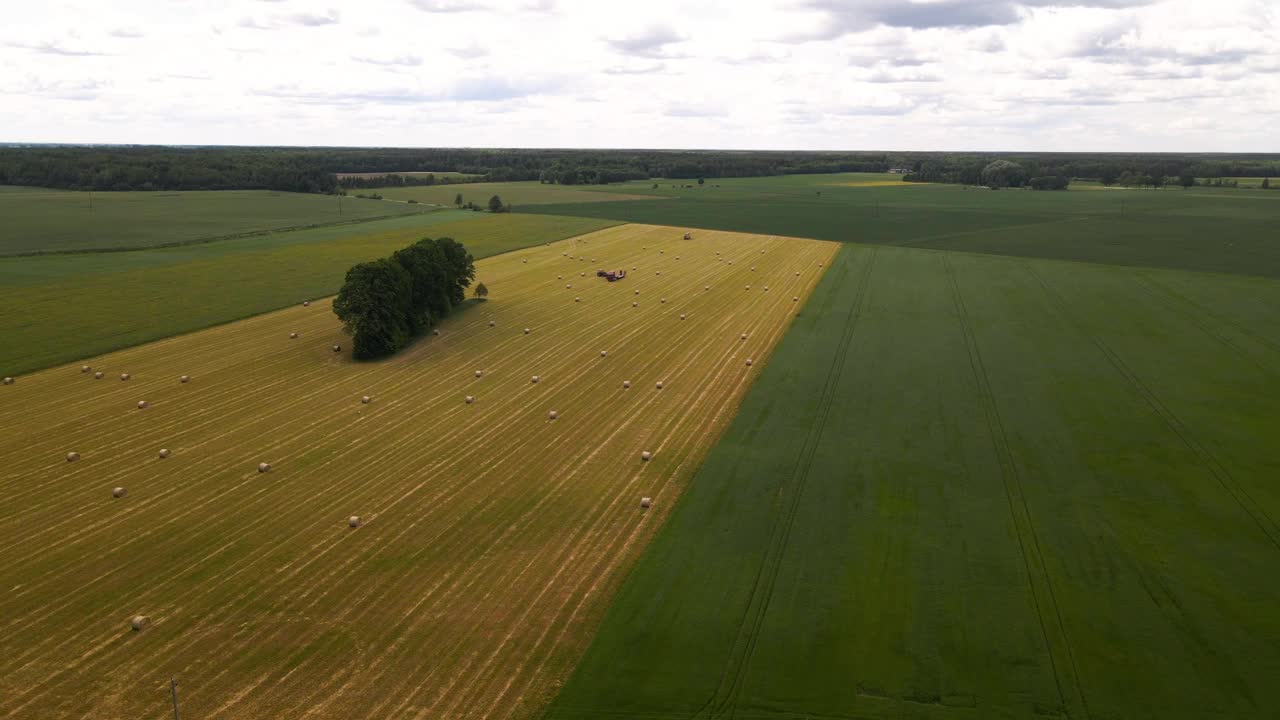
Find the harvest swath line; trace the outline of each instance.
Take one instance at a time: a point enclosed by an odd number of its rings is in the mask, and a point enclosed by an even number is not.
[[[1254,522],[1275,547],[1280,551],[1280,528],[1275,521],[1244,487],[1237,483],[1228,469],[1201,443],[1194,436],[1184,423],[1142,380],[1111,347],[1093,333],[1088,331],[1068,309],[1060,294],[1041,277],[1030,265],[1024,264],[1025,268],[1041,286],[1054,303],[1060,314],[1088,338],[1113,367],[1161,420],[1197,458],[1200,463],[1238,505]]]
[[[787,296],[806,297],[836,248],[829,244],[707,232],[687,244],[676,229],[625,226],[587,236],[580,246],[612,267],[641,267],[620,285],[575,275],[598,266],[560,256],[572,243],[533,248],[478,263],[495,300],[461,314],[399,358],[354,367],[328,345],[347,342],[323,301],[90,360],[95,370],[129,371],[135,379],[96,381],[73,365],[22,377],[14,405],[31,411],[0,415],[0,455],[11,458],[2,482],[24,515],[0,520],[2,546],[37,543],[49,550],[3,564],[13,590],[0,604],[7,635],[41,638],[21,647],[5,647],[0,714],[19,715],[39,705],[64,714],[144,715],[171,671],[187,679],[184,707],[202,717],[452,715],[505,717],[529,713],[569,668],[625,569],[662,520],[799,306]],[[154,626],[138,636],[127,633],[123,620],[138,611],[156,616]],[[111,501],[105,490],[116,484],[130,488],[127,500]],[[366,522],[351,532],[337,521],[354,512]],[[646,514],[632,508],[642,493],[658,503]],[[75,465],[61,459],[73,447],[85,454]],[[658,452],[651,463],[638,462],[641,448]],[[259,459],[274,464],[267,476],[255,472]],[[160,446],[175,450],[168,460],[154,456]]]
[[[1068,714],[1073,714],[1072,707],[1078,702],[1085,717],[1090,717],[1070,643],[1024,492],[1016,461],[1011,452],[1005,426],[993,393],[977,339],[973,332],[966,307],[949,257],[944,253],[942,260],[963,336],[967,347],[973,376],[983,402],[983,409],[993,450],[1001,469],[1001,475],[1030,588],[1060,702]],[[1059,643],[1065,648],[1070,668],[1070,688],[1073,692],[1069,699],[1064,691],[1054,647]],[[1047,603],[1052,610],[1057,622],[1057,634],[1051,635],[1046,624],[1039,591],[1036,586],[1036,578],[1045,585]]]

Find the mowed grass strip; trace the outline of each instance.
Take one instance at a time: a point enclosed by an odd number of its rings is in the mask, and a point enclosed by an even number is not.
[[[572,667],[624,572],[666,515],[837,250],[832,243],[700,231],[684,242],[681,228],[623,226],[478,262],[490,300],[467,307],[401,356],[376,364],[354,363],[326,300],[90,359],[101,380],[71,364],[20,377],[0,404],[0,482],[14,511],[0,522],[0,715],[138,717],[166,710],[168,678],[179,676],[184,715],[209,718],[316,717],[527,717],[543,705]],[[629,270],[618,284],[593,276],[598,267]],[[143,633],[129,631],[128,619],[140,613],[154,620]]]
[[[545,717],[958,718],[1134,717],[1197,718],[1276,716],[1280,703],[1271,688],[1280,671],[1280,580],[1272,570],[1280,556],[1280,457],[1276,383],[1280,378],[1280,317],[1264,310],[1280,302],[1280,283],[1266,279],[904,249],[845,247],[664,526],[621,588],[589,651]]]
[[[309,230],[189,247],[108,254],[0,259],[0,300],[16,311],[0,315],[0,333],[11,339],[0,347],[0,373],[11,375],[257,314],[337,292],[350,265],[384,256],[425,236],[453,236],[479,258],[608,227],[617,221],[450,212],[375,222],[362,226]]]
[[[0,227],[0,255],[42,252],[76,252],[175,244],[258,231],[329,224],[405,214],[421,210],[400,204],[314,194],[265,191],[82,192],[0,185],[0,215],[6,220]]]

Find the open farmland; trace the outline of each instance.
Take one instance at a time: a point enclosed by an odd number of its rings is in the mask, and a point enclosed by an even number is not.
[[[895,248],[848,245],[840,253],[666,524],[620,590],[589,652],[545,717],[556,720],[605,717],[664,718],[1258,718],[1279,716],[1280,609],[1280,444],[1280,283],[1272,279]]]
[[[620,191],[614,186],[566,186],[529,181],[525,182],[482,183],[405,187],[390,187],[358,192],[369,193],[375,192],[391,200],[407,201],[411,199],[424,203],[453,207],[457,195],[461,194],[464,202],[473,202],[486,209],[491,196],[498,195],[506,203],[518,206],[529,204],[560,203],[586,203],[619,200],[646,200],[649,196]]]
[[[104,380],[68,365],[28,375],[0,389],[0,486],[17,512],[0,517],[0,714],[15,717],[155,717],[167,712],[168,678],[178,676],[184,718],[528,716],[552,694],[583,648],[621,577],[669,511],[837,250],[831,243],[700,231],[688,242],[673,228],[625,226],[480,261],[476,267],[491,296],[442,323],[440,334],[383,363],[352,364],[339,325],[325,300],[88,360]],[[592,276],[599,266],[631,271],[619,284]],[[129,631],[134,615],[151,617],[150,628]]]
[[[339,209],[337,197],[316,194],[258,191],[116,192],[81,192],[0,185],[0,255],[60,252],[87,252],[184,244],[266,231],[332,224],[419,212],[423,209],[401,204],[344,198]]]
[[[12,258],[0,258],[0,302],[24,311],[0,314],[0,332],[23,341],[0,344],[0,373],[12,375],[285,307],[302,298],[322,297],[336,292],[351,264],[382,257],[425,236],[454,236],[479,258],[564,238],[614,225],[616,221],[551,216],[497,215],[450,211],[189,246],[138,251]]]
[[[836,175],[812,175],[708,180],[705,186],[659,180],[657,189],[642,181],[611,185],[590,202],[516,205],[515,212],[556,214],[855,242],[1116,264],[1261,275],[1280,279],[1280,191],[1205,188],[1092,192],[993,191],[953,185],[859,186],[883,176],[848,173]],[[649,196],[647,201],[611,201],[611,191]]]

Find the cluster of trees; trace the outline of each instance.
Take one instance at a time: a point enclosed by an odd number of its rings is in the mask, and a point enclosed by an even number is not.
[[[447,237],[436,239],[425,238],[382,259],[353,266],[348,272],[343,285],[333,303],[333,309],[353,339],[353,356],[358,359],[373,359],[391,355],[403,348],[415,337],[425,332],[465,300],[465,290],[475,278],[474,259],[459,242]]]
[[[456,194],[454,201],[455,206],[460,209],[467,209],[475,211],[481,211],[485,209],[492,213],[502,213],[511,212],[513,206],[509,204],[504,204],[500,197],[496,195],[491,196],[486,206],[482,206],[472,201],[464,201],[463,194],[460,192]]]
[[[999,159],[983,164],[973,160],[957,168],[949,168],[945,164],[932,161],[922,162],[917,170],[904,176],[905,182],[935,182],[985,186],[995,189],[1028,187],[1034,190],[1067,190],[1070,181],[1068,176],[1049,172],[1040,166],[1027,167],[1021,163],[1006,159]]]
[[[855,152],[475,149],[161,147],[157,146],[0,146],[0,184],[31,185],[71,189],[150,190],[267,189],[303,192],[326,192],[403,185],[530,180],[569,185],[609,183],[635,179],[666,178],[681,180],[841,172],[882,172],[894,167],[908,169],[907,179],[980,185],[984,169],[996,161],[1006,161],[1022,167],[1021,183],[1028,186],[1033,178],[1081,178],[1116,184],[1125,173],[1162,182],[1167,178],[1267,177],[1280,175],[1280,155],[1041,153]],[[466,177],[403,174],[413,172],[447,172],[463,173]],[[337,177],[335,173],[378,173],[379,177]]]

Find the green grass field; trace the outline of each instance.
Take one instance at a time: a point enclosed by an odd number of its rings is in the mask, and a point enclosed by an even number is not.
[[[271,230],[315,226],[420,212],[423,208],[344,197],[340,213],[336,196],[262,191],[156,192],[79,192],[0,185],[0,256],[46,252],[81,252],[181,244]]]
[[[517,212],[548,213],[886,245],[896,245],[1104,263],[1280,276],[1280,191],[1195,189],[1189,190],[1078,192],[991,191],[946,185],[852,186],[845,184],[870,181],[883,176],[848,174],[715,180],[694,188],[670,187],[672,182],[627,183],[607,187],[607,191],[649,195],[653,200],[515,206]]]
[[[291,232],[206,244],[128,252],[0,258],[0,302],[22,311],[0,314],[0,335],[16,340],[0,345],[0,373],[11,375],[257,314],[336,292],[351,264],[384,256],[424,236],[451,236],[464,243],[475,257],[481,258],[610,226],[614,221],[529,215],[489,215],[458,210],[350,225]]]
[[[1275,390],[1280,372],[1280,283],[1268,279],[894,248],[846,247],[820,284],[669,520],[620,591],[593,644],[546,718],[1230,718],[1280,716],[1274,681],[1280,672],[1280,576],[1273,572],[1280,548],[1280,411]]]
[[[422,203],[453,207],[456,196],[462,194],[464,202],[473,202],[486,208],[491,197],[498,194],[505,203],[516,206],[551,203],[584,203],[623,199],[644,199],[642,195],[622,192],[618,186],[567,186],[544,184],[537,182],[508,182],[504,183],[479,183],[409,187],[400,187],[353,191],[367,194],[376,192],[391,200],[407,201],[412,199]]]

